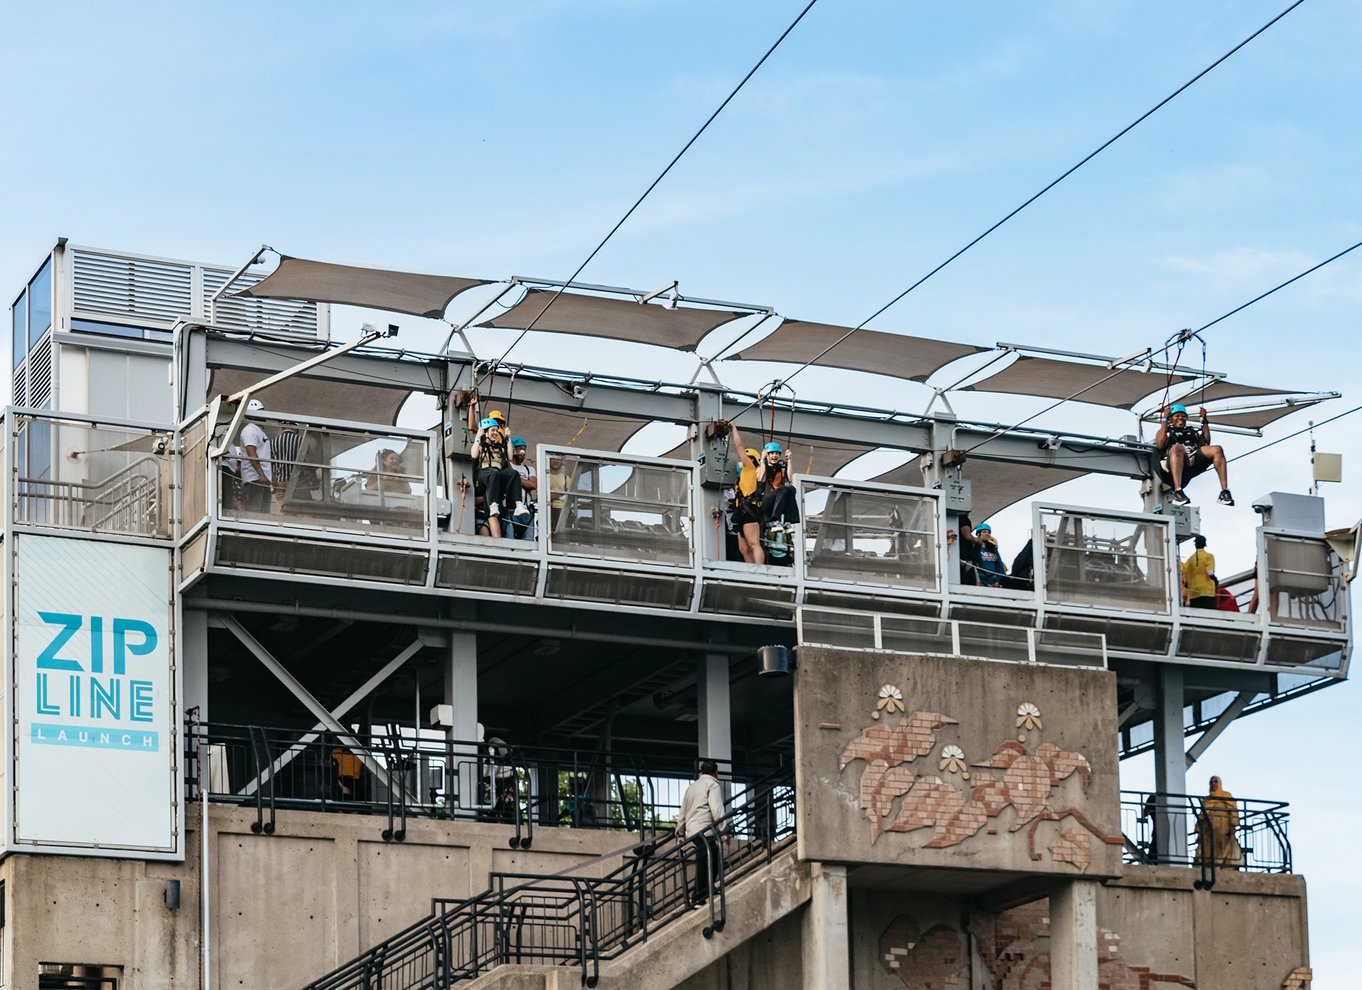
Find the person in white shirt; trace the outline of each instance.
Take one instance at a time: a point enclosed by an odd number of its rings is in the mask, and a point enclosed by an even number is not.
[[[258,424],[248,421],[241,429],[238,440],[243,453],[240,463],[244,508],[249,512],[270,513],[272,492],[271,443],[269,437]],[[248,412],[258,412],[264,408],[259,400],[251,399],[247,406]]]
[[[721,787],[717,779],[717,763],[708,760],[701,763],[699,777],[689,785],[683,796],[677,827],[678,838],[690,840],[695,849],[696,861],[696,874],[692,892],[692,906],[698,906],[708,900],[720,866],[716,830],[710,827],[721,819],[724,813]]]

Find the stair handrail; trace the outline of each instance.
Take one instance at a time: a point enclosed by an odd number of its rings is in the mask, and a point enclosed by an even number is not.
[[[647,940],[658,929],[684,915],[690,905],[690,839],[680,840],[674,830],[659,838],[639,841],[619,851],[624,862],[601,877],[569,876],[586,863],[550,874],[491,872],[487,890],[457,902],[435,899],[432,913],[311,984],[304,990],[368,990],[381,984],[374,982],[374,966],[390,965],[389,975],[400,969],[421,975],[415,983],[382,982],[383,990],[421,990],[428,987],[448,987],[461,978],[471,978],[510,960],[509,939],[503,936],[490,954],[479,946],[479,929],[491,915],[493,925],[501,926],[515,905],[520,907],[520,927],[538,925],[550,934],[564,927],[556,916],[552,926],[535,912],[552,912],[555,895],[574,903],[577,923],[573,962],[582,966],[582,985],[595,987],[601,962]],[[718,895],[710,898],[710,918],[702,933],[707,939],[726,922],[726,885],[769,861],[794,838],[793,780],[784,768],[746,786],[749,799],[697,834],[714,833],[721,849],[714,873]],[[759,810],[771,822],[778,788],[782,793],[779,804],[789,811],[784,831],[774,826],[769,834],[752,834],[731,858],[725,855],[722,839],[743,836],[742,823]],[[456,960],[458,931],[468,927],[471,951],[466,966]],[[622,923],[605,932],[602,925],[616,905],[627,906]],[[442,979],[435,945],[448,945]],[[566,957],[541,951],[554,948],[550,937],[539,954],[564,962]],[[526,956],[523,940],[518,940],[517,957]],[[636,917],[631,910],[636,895],[640,905]]]

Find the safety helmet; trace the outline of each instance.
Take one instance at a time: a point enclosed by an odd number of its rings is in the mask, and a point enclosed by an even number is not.
[[[1180,413],[1186,415],[1187,413],[1187,408],[1181,404],[1173,404],[1170,408],[1170,415]]]
[[[783,453],[781,446],[775,442],[769,442],[763,447],[763,452],[768,453],[772,452],[779,453]]]
[[[499,410],[492,410],[487,415],[488,419],[496,420],[504,425],[506,421],[506,417],[504,413]]]
[[[527,448],[527,443],[524,438],[518,437],[511,437],[510,446],[514,449]]]
[[[985,532],[983,531],[991,532],[991,525],[987,523],[983,523],[977,527],[976,532]]]
[[[494,419],[489,417],[482,419],[479,423],[479,429],[485,430],[499,426],[498,422]]]
[[[262,401],[258,399],[252,399],[248,401],[246,408],[248,412],[258,412],[264,410],[264,405]]]
[[[746,448],[745,453],[747,457],[753,460],[760,460],[760,453],[754,448]]]

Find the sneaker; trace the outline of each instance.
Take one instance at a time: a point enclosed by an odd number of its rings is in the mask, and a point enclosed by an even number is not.
[[[531,513],[523,501],[518,501],[515,505],[512,518],[516,521],[527,521]]]
[[[488,507],[487,513],[489,517],[499,517],[500,513],[500,506],[493,501]]]
[[[1218,498],[1218,503],[1229,506],[1234,506],[1235,502],[1231,492],[1227,489],[1221,491]]]
[[[1190,500],[1182,489],[1172,489],[1168,496],[1168,501],[1172,504],[1178,506],[1182,506],[1190,504]]]

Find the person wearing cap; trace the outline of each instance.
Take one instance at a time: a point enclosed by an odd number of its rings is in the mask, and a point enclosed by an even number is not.
[[[1214,556],[1206,550],[1207,542],[1205,535],[1198,534],[1194,538],[1194,551],[1182,565],[1183,604],[1192,608],[1213,609],[1217,608],[1217,593],[1218,583],[1215,572],[1216,565]]]
[[[273,487],[271,461],[272,455],[270,438],[258,424],[248,420],[239,432],[239,444],[243,454],[240,463],[244,509],[249,512],[270,513]],[[247,414],[263,411],[263,403],[256,399],[251,399],[247,405]]]
[[[721,867],[716,830],[724,815],[722,790],[717,778],[717,763],[709,759],[701,763],[697,779],[689,785],[683,795],[677,821],[676,832],[678,839],[690,841],[695,851],[695,875],[690,904],[696,907],[708,900]]]
[[[738,537],[740,553],[746,563],[765,564],[765,556],[761,541],[761,496],[758,472],[761,468],[761,456],[757,450],[745,447],[742,437],[735,424],[730,423],[732,448],[743,452],[740,471],[735,488],[735,499],[732,515],[733,525]]]
[[[978,543],[977,573],[979,584],[985,587],[998,587],[1007,572],[1001,553],[989,523],[983,523],[975,530],[975,536]]]
[[[1190,500],[1183,490],[1185,484],[1213,465],[1222,486],[1217,500],[1223,505],[1234,506],[1234,499],[1228,487],[1226,460],[1221,446],[1209,444],[1211,436],[1207,414],[1204,407],[1199,410],[1200,428],[1194,429],[1188,425],[1188,414],[1185,405],[1175,403],[1166,408],[1166,414],[1155,439],[1155,446],[1159,452],[1160,466],[1171,480],[1170,503],[1180,506],[1189,504]]]
[[[476,487],[482,492],[488,530],[491,536],[499,538],[502,534],[500,518],[504,506],[512,504],[516,507],[513,515],[518,516],[528,513],[524,505],[520,474],[512,467],[505,417],[499,410],[493,410],[479,424],[479,429],[470,448],[470,455],[477,467]]]

